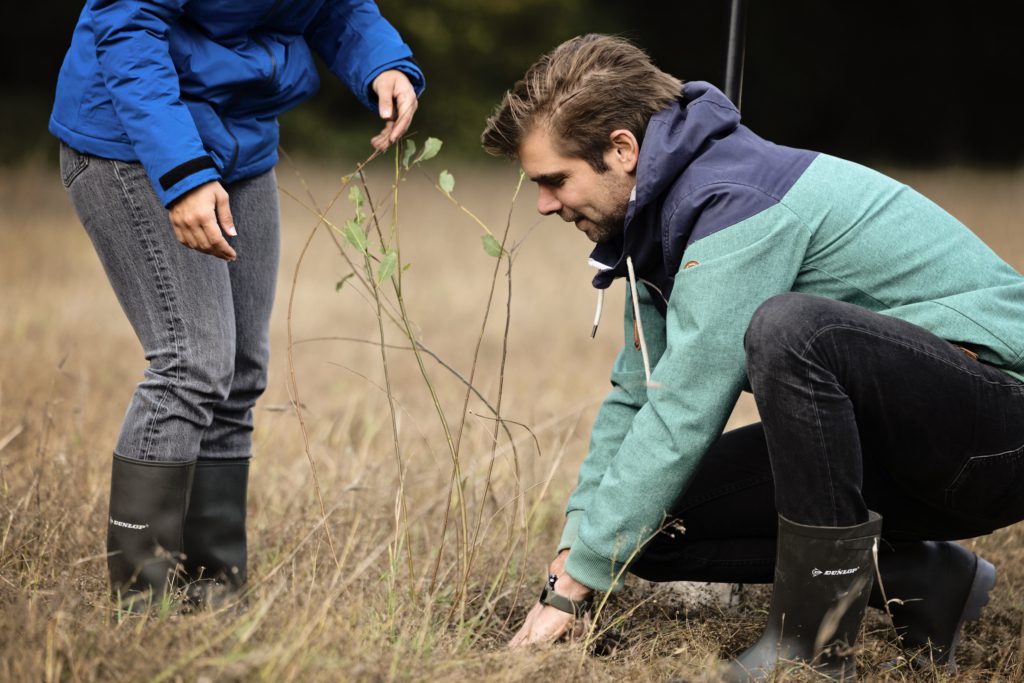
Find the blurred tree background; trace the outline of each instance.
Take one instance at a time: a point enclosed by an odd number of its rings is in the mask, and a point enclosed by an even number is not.
[[[862,0],[857,3],[819,0],[750,0],[743,102],[745,120],[761,135],[780,143],[817,149],[866,162],[1016,164],[1024,159],[1024,133],[1021,129],[1024,44],[1017,34],[1024,18],[1024,4],[1014,2],[938,3],[926,0]],[[556,3],[540,0],[433,0],[378,0],[382,10],[412,46],[429,82],[414,127],[418,132],[443,138],[450,149],[479,159],[478,136],[488,114],[504,92],[538,56],[566,38],[588,31],[624,35],[647,49],[661,67],[686,80],[723,81],[729,0],[562,0]],[[3,163],[16,163],[28,157],[56,158],[56,146],[45,130],[55,79],[82,3],[63,0],[17,4],[0,27],[0,70],[4,88],[0,119]],[[282,142],[291,152],[364,157],[377,122],[326,72],[319,95],[282,119]]]

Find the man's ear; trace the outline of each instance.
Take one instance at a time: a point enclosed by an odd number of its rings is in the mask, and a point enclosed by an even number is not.
[[[611,145],[611,155],[624,172],[631,175],[635,172],[639,157],[640,145],[633,133],[626,129],[617,129],[612,132],[609,137]]]

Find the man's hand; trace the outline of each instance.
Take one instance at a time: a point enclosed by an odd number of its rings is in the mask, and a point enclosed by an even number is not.
[[[237,235],[230,210],[228,194],[218,181],[212,181],[192,189],[173,203],[169,211],[169,216],[172,227],[179,242],[192,249],[229,261],[235,260],[237,253],[227,242],[222,233],[232,236]]]
[[[588,613],[579,619],[554,607],[538,603],[531,610],[520,629],[509,643],[509,647],[519,647],[533,644],[552,643],[567,635],[572,639],[584,636],[590,628],[590,617]],[[564,564],[570,550],[563,550],[549,566],[549,573],[557,576],[555,592],[576,601],[588,599],[593,593],[592,589],[576,581],[564,571]]]
[[[406,75],[399,70],[387,70],[377,76],[372,83],[372,88],[378,98],[380,118],[387,121],[382,131],[371,140],[373,147],[382,152],[399,139],[408,129],[418,105],[418,101],[413,87]]]

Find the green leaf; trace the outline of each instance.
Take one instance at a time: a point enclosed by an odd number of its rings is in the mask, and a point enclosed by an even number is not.
[[[455,184],[454,176],[446,170],[443,170],[440,174],[438,184],[445,193],[449,194],[453,191]]]
[[[378,271],[378,283],[382,283],[391,277],[395,272],[397,264],[397,254],[394,250],[389,250],[381,261]]]
[[[503,250],[500,244],[492,234],[486,234],[481,237],[484,250],[490,256],[498,258],[502,256]]]
[[[361,252],[365,254],[367,251],[367,240],[366,235],[361,226],[355,221],[350,219],[346,223],[344,231],[344,235],[349,242],[351,244]]]
[[[432,137],[428,137],[424,144],[423,150],[413,163],[417,163],[428,160],[436,156],[439,152],[443,144],[440,139]]]
[[[348,197],[350,202],[355,206],[358,215],[363,204],[363,195],[361,189],[358,185],[352,185],[350,188]]]
[[[411,262],[403,265],[402,270],[403,272],[407,271],[412,267],[412,263]]]
[[[411,139],[407,139],[405,142],[405,147],[402,162],[404,168],[408,169],[410,165],[410,161],[417,148],[415,141]]]
[[[335,288],[336,292],[341,290],[343,286],[348,280],[354,276],[354,273],[348,273],[336,283]]]

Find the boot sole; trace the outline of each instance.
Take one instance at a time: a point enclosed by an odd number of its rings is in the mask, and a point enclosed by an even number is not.
[[[971,587],[969,592],[948,653],[948,657],[945,667],[947,673],[952,674],[956,672],[955,653],[961,637],[963,625],[968,621],[973,621],[980,618],[982,609],[990,602],[990,591],[994,588],[997,578],[997,573],[994,565],[978,555],[977,563]]]

